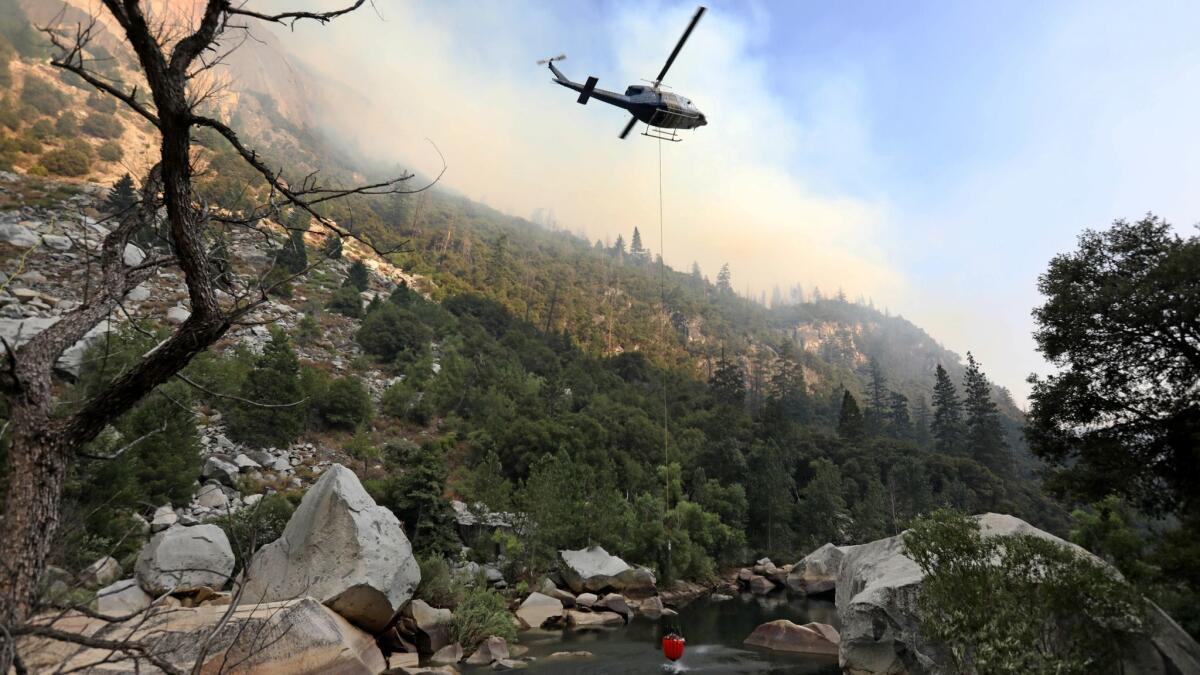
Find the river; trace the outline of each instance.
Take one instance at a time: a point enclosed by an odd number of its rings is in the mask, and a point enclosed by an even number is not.
[[[520,633],[519,643],[531,649],[522,659],[529,662],[528,670],[546,674],[567,673],[594,674],[655,673],[762,673],[808,675],[834,675],[839,672],[835,657],[808,657],[743,646],[742,641],[761,623],[778,619],[787,619],[799,624],[815,621],[839,626],[832,601],[789,596],[783,592],[761,597],[744,593],[727,600],[699,599],[680,609],[679,616],[654,621],[638,616],[626,626],[588,631],[566,630],[558,631],[534,630]],[[661,635],[669,628],[676,628],[687,640],[685,656],[673,665],[663,657],[660,644]],[[595,656],[589,659],[566,661],[542,661],[547,655],[559,651],[589,651]],[[466,668],[464,673],[491,672],[489,668]]]

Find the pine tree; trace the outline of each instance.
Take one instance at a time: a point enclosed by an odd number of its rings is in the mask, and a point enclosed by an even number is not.
[[[618,235],[612,249],[613,253],[618,257],[623,257],[626,253],[626,246],[622,235]]]
[[[730,295],[733,293],[730,267],[726,262],[721,268],[717,278],[717,289],[720,294]]]
[[[998,410],[991,398],[991,385],[971,353],[967,352],[967,367],[964,377],[966,424],[966,444],[974,458],[1000,476],[1007,476],[1012,474],[1011,460],[1000,423]]]
[[[894,437],[900,439],[907,439],[911,437],[913,432],[909,413],[908,398],[899,392],[891,392],[888,424],[890,434]]]
[[[853,441],[862,439],[865,434],[865,425],[862,413],[855,398],[848,390],[844,390],[838,421],[838,433],[842,438]]]
[[[106,195],[104,203],[105,211],[110,214],[121,214],[131,207],[138,201],[133,178],[129,173],[125,173],[115,182]]]
[[[746,393],[745,376],[743,369],[736,360],[727,358],[723,349],[717,366],[709,381],[709,385],[714,399],[720,404],[733,407],[740,407],[744,405]]]
[[[239,390],[240,401],[233,402],[228,412],[230,436],[235,440],[258,447],[285,446],[295,440],[302,430],[306,413],[305,405],[293,405],[303,398],[299,380],[299,362],[287,336],[282,330],[273,329],[254,367],[246,376]],[[271,405],[264,408],[254,403]]]
[[[807,400],[807,389],[802,365],[796,357],[794,344],[790,340],[783,343],[779,351],[775,372],[771,379],[764,418],[779,431],[789,424],[797,424],[803,422],[806,416]]]
[[[919,447],[925,448],[929,447],[931,440],[930,432],[931,414],[925,395],[921,394],[917,399],[914,405],[913,414],[913,438]]]
[[[888,398],[887,379],[879,362],[875,356],[870,356],[868,367],[870,381],[869,385],[870,391],[869,404],[865,416],[867,429],[873,434],[879,434],[883,429],[885,420],[888,416],[888,411],[890,404]]]
[[[368,271],[364,263],[360,260],[355,260],[350,266],[347,274],[346,285],[354,288],[361,292],[367,290],[369,285],[369,276]]]
[[[749,510],[749,522],[765,531],[760,543],[770,553],[790,547],[794,481],[783,452],[774,440],[764,442],[756,444],[747,457],[749,467],[747,491]]]
[[[631,256],[635,261],[642,262],[648,260],[649,256],[649,251],[643,245],[641,236],[637,227],[635,227],[633,233],[629,251]]]
[[[302,272],[308,267],[307,248],[304,239],[304,231],[299,229],[291,229],[288,239],[276,254],[276,263],[290,273],[294,274]]]
[[[698,263],[694,261],[691,270],[691,278],[694,285],[698,287],[703,285],[703,276],[702,271]]]
[[[341,259],[343,250],[343,243],[340,237],[335,235],[330,235],[325,240],[322,251],[323,256],[329,259]]]
[[[962,416],[961,404],[958,398],[956,387],[943,367],[939,364],[936,369],[935,382],[933,397],[934,414],[931,429],[935,442],[936,452],[949,455],[961,454],[963,437]]]
[[[861,481],[858,497],[851,512],[853,523],[854,540],[858,542],[867,542],[889,536],[895,532],[888,526],[891,520],[885,488],[877,476],[871,475]]]
[[[802,491],[801,505],[809,531],[809,546],[814,549],[826,543],[839,543],[842,538],[841,525],[846,513],[841,473],[837,465],[824,458],[812,461],[813,478]]]

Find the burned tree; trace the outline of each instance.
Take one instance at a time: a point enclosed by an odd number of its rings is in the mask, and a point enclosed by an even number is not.
[[[4,343],[0,389],[9,407],[7,467],[8,486],[0,529],[0,672],[22,670],[13,639],[35,607],[37,588],[60,517],[64,483],[70,467],[83,448],[111,422],[160,385],[177,376],[192,358],[212,345],[266,299],[272,285],[261,275],[220,302],[206,234],[215,225],[253,227],[260,218],[277,215],[280,205],[307,212],[323,235],[340,240],[356,236],[320,213],[317,205],[346,196],[419,191],[405,188],[409,175],[348,189],[324,184],[313,174],[290,182],[240,139],[233,129],[216,117],[204,114],[203,103],[213,92],[201,90],[198,77],[220,63],[222,36],[258,21],[288,25],[304,19],[324,23],[359,8],[365,0],[335,11],[262,14],[224,0],[208,0],[197,22],[183,30],[155,20],[138,0],[106,0],[102,3],[133,52],[149,93],[115,84],[90,68],[86,48],[97,23],[63,31],[60,26],[44,29],[59,51],[52,64],[79,77],[101,92],[116,99],[154,126],[161,139],[157,162],[143,179],[138,203],[113,217],[114,226],[94,260],[100,278],[78,307],[19,347]],[[192,312],[166,339],[84,401],[67,409],[56,397],[52,372],[60,355],[121,306],[125,295],[159,270],[176,267],[183,276]],[[270,195],[265,206],[242,218],[202,201],[193,187],[192,131],[207,128],[215,132],[260,176]],[[136,231],[160,227],[170,245],[135,264],[128,264],[123,252]]]

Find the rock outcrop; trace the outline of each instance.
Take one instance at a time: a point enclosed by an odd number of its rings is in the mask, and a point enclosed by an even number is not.
[[[103,629],[106,640],[130,639],[145,642],[153,655],[184,671],[190,671],[208,637],[212,634],[200,673],[235,672],[239,675],[314,675],[332,672],[347,675],[378,675],[387,665],[373,638],[309,597],[287,602],[239,606],[220,630],[213,632],[228,608],[221,606],[181,608],[139,616],[125,623],[110,625],[100,620],[73,614],[54,621],[54,628],[79,634],[92,635]],[[31,672],[48,672],[58,667],[67,672],[110,659],[100,670],[110,672],[159,672],[145,658],[138,659],[136,667],[131,656],[44,639],[35,639],[21,652]]]
[[[515,612],[517,617],[526,628],[539,628],[549,620],[561,620],[563,613],[563,602],[555,598],[535,591],[526,598]]]
[[[206,524],[189,527],[173,526],[156,534],[139,553],[135,567],[136,577],[142,588],[153,596],[168,592],[180,592],[204,587],[221,588],[227,583],[235,565],[235,558],[225,533],[216,525]]]
[[[838,656],[840,639],[838,632],[830,625],[818,623],[809,623],[801,626],[783,618],[760,625],[744,640],[744,644],[773,650],[812,655]]]
[[[827,543],[793,565],[786,578],[786,585],[790,591],[811,595],[835,590],[838,575],[844,555],[844,549]]]
[[[420,572],[409,543],[397,519],[388,509],[378,506],[366,492],[353,472],[340,465],[332,465],[306,494],[278,540],[260,549],[247,568],[242,603],[279,601],[307,595],[314,597],[354,623],[374,633],[383,630],[402,607],[409,602],[420,579]]]
[[[923,574],[918,565],[905,555],[903,534],[857,546],[846,546],[837,581],[836,605],[840,624],[841,644],[839,658],[842,670],[856,675],[906,673],[915,675],[947,672],[948,660],[938,647],[923,640],[919,632],[918,597]],[[1144,675],[1200,672],[1200,646],[1158,607],[1151,605],[1149,620],[1151,633],[1133,646],[1137,664],[1129,664],[1129,671]],[[984,536],[1032,535],[1055,541],[1106,565],[1085,550],[1038,529],[1012,516],[988,513],[975,517]]]
[[[650,570],[631,566],[619,557],[611,555],[600,546],[593,546],[585,549],[560,551],[562,577],[574,593],[590,592],[597,593],[610,589],[628,595],[654,595],[656,581]]]

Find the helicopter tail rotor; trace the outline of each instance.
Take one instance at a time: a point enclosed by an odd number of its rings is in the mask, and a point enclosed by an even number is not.
[[[565,54],[559,54],[559,55],[543,59],[537,61],[537,65],[547,65],[555,61],[559,61],[564,60],[567,58]]]

